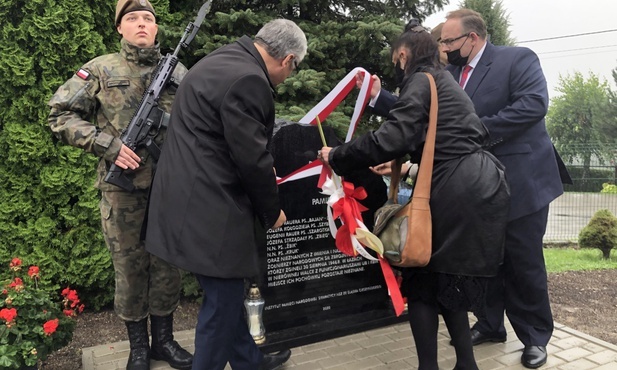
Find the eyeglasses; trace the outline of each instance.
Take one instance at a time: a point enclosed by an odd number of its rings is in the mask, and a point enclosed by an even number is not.
[[[456,41],[464,37],[469,37],[470,33],[466,33],[458,37],[450,39],[441,40],[440,42],[441,44],[446,46],[450,46]]]

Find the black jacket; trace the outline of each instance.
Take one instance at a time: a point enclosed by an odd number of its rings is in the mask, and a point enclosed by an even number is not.
[[[509,204],[509,192],[503,167],[497,159],[482,148],[489,136],[486,128],[475,113],[472,102],[447,71],[433,71],[436,82],[438,97],[438,116],[430,203],[433,223],[433,251],[430,263],[425,269],[436,272],[475,276],[491,276],[496,274],[503,257],[503,244]],[[356,168],[376,165],[409,154],[413,163],[421,162],[422,150],[425,142],[431,98],[428,78],[422,73],[413,73],[406,78],[399,98],[389,112],[387,119],[380,128],[332,150],[329,157],[332,168],[339,174],[343,175]]]
[[[250,38],[245,36],[236,42],[212,52],[191,68],[178,88],[172,111],[170,125],[151,191],[146,238],[146,247],[148,251],[185,270],[212,277],[235,278],[249,277],[257,274],[257,246],[254,229],[257,218],[266,229],[272,227],[279,215],[280,208],[272,157],[266,148],[274,122],[273,88],[264,62]]]

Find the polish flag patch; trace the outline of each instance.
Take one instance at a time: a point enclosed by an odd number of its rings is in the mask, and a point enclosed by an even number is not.
[[[89,78],[90,74],[89,72],[83,69],[79,69],[76,73],[77,76],[84,80],[87,80]]]

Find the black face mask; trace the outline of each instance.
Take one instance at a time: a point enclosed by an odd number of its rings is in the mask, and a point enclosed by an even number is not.
[[[468,62],[469,56],[473,50],[473,46],[469,54],[465,57],[461,56],[460,50],[464,45],[466,43],[467,39],[463,43],[459,49],[451,51],[446,53],[447,55],[448,63],[453,65],[456,66],[465,66]]]
[[[403,83],[403,81],[406,75],[405,76],[405,71],[401,68],[400,61],[397,61],[397,62],[395,66],[395,76],[397,87],[401,88]]]
[[[447,59],[449,64],[456,66],[464,66],[467,64],[469,56],[463,57],[462,57],[460,53],[460,49],[458,49],[446,53],[447,55]]]

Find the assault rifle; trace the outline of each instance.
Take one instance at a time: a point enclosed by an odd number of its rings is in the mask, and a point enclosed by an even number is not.
[[[154,140],[162,127],[166,127],[170,116],[159,107],[159,101],[162,91],[170,84],[178,84],[171,76],[178,63],[178,54],[181,48],[186,48],[194,38],[200,26],[210,9],[212,0],[208,1],[202,5],[194,22],[188,24],[182,37],[173,54],[166,54],[159,62],[154,72],[150,83],[143,96],[141,101],[128,126],[122,133],[120,138],[124,145],[134,151],[139,147],[145,147],[156,162],[160,156],[160,148],[155,144]],[[132,191],[134,187],[132,181],[122,168],[112,163],[104,179],[105,182],[118,186],[127,191]]]

